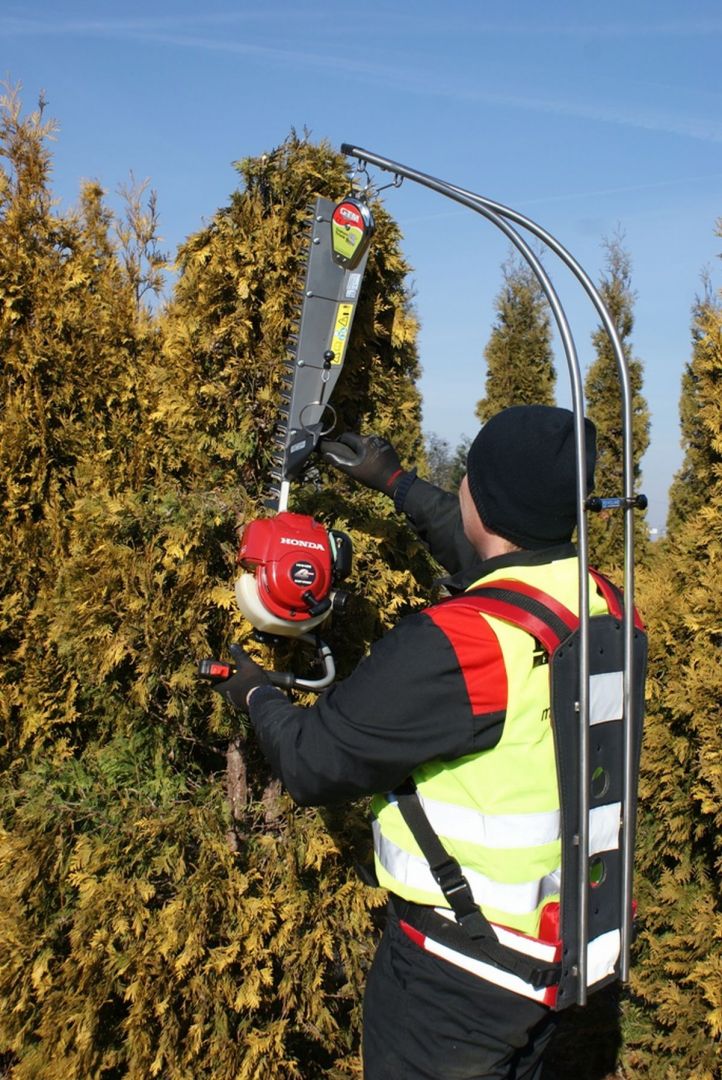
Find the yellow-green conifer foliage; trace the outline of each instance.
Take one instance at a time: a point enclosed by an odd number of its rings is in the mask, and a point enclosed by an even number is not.
[[[67,546],[73,505],[80,491],[88,491],[103,470],[111,488],[124,486],[137,474],[138,464],[127,431],[137,427],[139,414],[138,371],[151,336],[147,321],[142,319],[109,237],[110,219],[97,184],[85,184],[77,211],[59,213],[49,186],[51,162],[47,143],[55,128],[42,108],[24,117],[17,92],[9,90],[0,103],[0,143],[4,165],[0,177],[0,337],[2,412],[0,419],[0,494],[4,524],[0,538],[0,634],[8,663],[0,677],[0,713],[5,738],[10,746],[27,745],[57,724],[73,723],[77,685],[58,660],[47,622],[39,614],[38,601],[57,578]],[[37,670],[38,680],[27,676]]]
[[[512,257],[503,266],[504,283],[496,299],[497,318],[484,353],[487,369],[484,398],[477,403],[476,414],[482,424],[502,409],[515,405],[530,404],[554,405],[555,401],[554,389],[556,377],[551,342],[551,327],[548,303],[535,274],[526,263]]]
[[[650,629],[650,663],[647,716],[641,775],[637,887],[641,929],[631,986],[633,997],[627,1008],[627,1064],[630,1075],[658,1080],[716,1080],[722,1063],[722,920],[719,884],[722,870],[722,754],[720,739],[722,716],[722,546],[719,538],[722,507],[722,316],[718,305],[709,306],[694,319],[695,405],[701,475],[696,475],[692,493],[695,508],[678,527],[651,567],[640,575],[640,604]],[[696,483],[703,484],[704,502],[694,498]]]
[[[25,201],[35,211],[38,242],[15,238],[24,257],[21,279],[2,248],[0,278],[4,291],[3,345],[13,361],[3,371],[12,476],[3,541],[17,574],[4,580],[8,746],[0,795],[0,1052],[12,1080],[107,1077],[259,1080],[357,1076],[361,987],[374,936],[373,911],[384,897],[358,883],[352,865],[367,841],[362,806],[331,812],[294,808],[272,779],[241,719],[194,678],[195,660],[250,636],[231,599],[237,524],[261,511],[287,331],[292,323],[305,243],[300,224],[315,193],[339,198],[349,189],[344,158],[293,135],[273,153],[239,164],[241,187],[207,227],[189,239],[179,254],[179,282],[166,312],[154,317],[142,308],[139,280],[95,188],[76,215],[54,218],[42,117],[20,121],[19,112],[4,134],[3,150],[26,124],[3,186],[2,228],[9,232]],[[340,426],[375,430],[394,439],[409,464],[421,449],[414,320],[409,310],[398,230],[378,206],[378,232],[337,400]],[[410,569],[428,583],[432,569],[385,499],[318,471],[327,486],[299,485],[292,505],[352,531],[357,544],[351,613],[328,630],[342,671],[354,666],[374,636],[423,599]],[[155,234],[137,226],[130,241],[148,252],[151,277]],[[41,166],[23,186],[12,178],[32,150]],[[303,654],[276,657],[250,644],[263,662],[304,662]],[[31,449],[45,455],[36,467]]]
[[[707,498],[707,479],[712,463],[709,459],[711,449],[707,433],[700,422],[700,406],[697,395],[698,385],[704,390],[707,383],[699,377],[698,368],[707,366],[706,353],[715,347],[714,336],[709,333],[709,324],[714,324],[715,312],[719,313],[720,301],[711,288],[710,281],[706,280],[703,296],[696,300],[692,313],[692,356],[683,373],[680,400],[680,417],[681,439],[684,452],[683,462],[672,483],[669,494],[669,508],[667,522],[667,537],[673,537],[678,527],[691,515],[697,512]]]
[[[603,497],[621,496],[623,492],[623,463],[622,414],[619,375],[609,336],[601,325],[592,335],[596,358],[588,370],[585,382],[588,415],[597,427],[597,462],[595,474],[595,492]],[[641,460],[649,444],[649,412],[642,392],[643,368],[641,361],[632,355],[630,339],[634,323],[634,295],[631,285],[631,261],[618,236],[605,242],[607,270],[601,281],[599,291],[618,333],[628,366],[632,401],[633,473],[636,492],[641,473]],[[597,567],[608,572],[622,565],[624,556],[624,519],[621,511],[612,510],[589,516],[589,539],[590,561]],[[635,511],[635,559],[640,563],[646,562],[649,555],[649,541],[646,511]]]

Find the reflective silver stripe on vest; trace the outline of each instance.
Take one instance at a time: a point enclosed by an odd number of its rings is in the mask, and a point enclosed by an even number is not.
[[[560,892],[561,867],[541,879],[516,884],[500,883],[462,865],[462,871],[470,886],[475,900],[480,905],[496,908],[514,915],[526,915],[534,912],[542,901]],[[394,880],[411,888],[433,894],[439,894],[440,890],[425,859],[405,851],[382,834],[378,821],[374,820],[372,824],[376,854],[384,868]]]
[[[560,837],[560,811],[499,815],[490,815],[474,809],[424,797],[419,789],[417,795],[437,835],[469,842],[488,848],[503,849],[528,848],[558,841]],[[391,803],[396,800],[391,792],[387,797]]]

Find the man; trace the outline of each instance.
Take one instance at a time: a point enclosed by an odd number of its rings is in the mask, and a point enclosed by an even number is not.
[[[363,1057],[366,1080],[537,1080],[554,1021],[545,984],[528,972],[549,950],[543,929],[545,915],[560,898],[559,799],[549,709],[548,673],[532,634],[474,610],[467,602],[472,585],[512,579],[550,595],[573,611],[577,608],[578,565],[571,539],[576,523],[576,465],[573,417],[568,410],[538,405],[508,408],[487,422],[472,443],[458,497],[435,488],[402,467],[393,446],[379,437],[348,434],[321,446],[324,459],[362,484],[389,494],[450,576],[443,580],[452,598],[410,616],[377,642],[349,678],[328,690],[311,709],[298,708],[268,682],[265,672],[236,646],[237,674],[216,688],[231,703],[248,711],[262,750],[294,799],[304,805],[323,805],[371,794],[378,881],[391,892],[388,922],[368,978],[364,1001]],[[401,792],[416,791],[430,823],[463,870],[467,886],[507,951],[502,956],[479,953],[456,922],[400,808]],[[595,454],[595,428],[586,420],[587,490],[592,489]],[[606,612],[606,603],[591,586],[591,613]]]

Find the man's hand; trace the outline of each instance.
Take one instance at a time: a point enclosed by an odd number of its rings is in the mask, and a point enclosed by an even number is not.
[[[320,440],[319,451],[323,459],[358,482],[372,489],[380,491],[390,496],[394,495],[396,488],[404,473],[397,453],[393,445],[384,438],[376,435],[364,435],[350,432],[340,435],[338,440]]]
[[[248,656],[240,645],[234,644],[229,650],[236,666],[236,672],[228,679],[215,685],[211,688],[223,697],[228,703],[241,710],[247,710],[248,702],[248,697],[251,691],[260,686],[270,684],[270,680],[267,672]]]

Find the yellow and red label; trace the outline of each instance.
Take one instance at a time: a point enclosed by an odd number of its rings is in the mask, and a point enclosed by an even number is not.
[[[344,353],[347,345],[353,312],[353,304],[347,303],[339,303],[337,310],[330,348],[334,355],[331,364],[340,365],[343,361]]]

